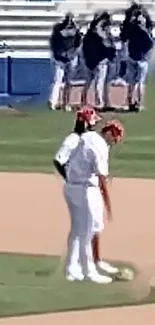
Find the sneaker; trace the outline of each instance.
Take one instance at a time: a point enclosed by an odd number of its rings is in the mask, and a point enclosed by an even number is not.
[[[106,272],[111,274],[115,274],[119,272],[119,269],[116,267],[110,265],[110,264],[103,261],[99,261],[97,264],[97,267],[102,270]]]
[[[52,104],[49,100],[47,103],[49,111],[50,109],[51,111],[56,110],[56,108],[52,106]]]
[[[112,283],[113,279],[110,277],[101,275],[96,271],[91,272],[87,277],[87,280],[91,281],[95,283],[101,284],[105,284]]]
[[[129,106],[129,110],[127,111],[134,113],[138,113],[140,111],[140,107],[139,107],[138,103],[135,102],[134,104],[130,104]]]
[[[84,280],[84,276],[81,272],[74,274],[70,272],[69,271],[66,275],[66,280],[71,282],[76,281],[83,281]]]
[[[100,104],[96,104],[94,107],[95,110],[99,112],[102,112],[104,105],[104,103]]]
[[[72,282],[76,280],[78,281],[82,281],[84,280],[84,276],[82,272],[82,269],[80,264],[76,264],[76,266],[72,267],[74,266],[71,266],[67,269],[66,274],[66,278],[67,280]]]
[[[135,102],[135,110],[136,112],[140,112],[145,109],[145,107],[139,103],[137,102]]]
[[[117,86],[126,87],[127,85],[126,81],[124,79],[120,78],[118,78],[116,85]]]
[[[71,112],[72,111],[72,107],[68,105],[65,107],[65,111],[67,112]]]
[[[126,81],[121,78],[116,78],[118,79],[112,80],[110,84],[115,87],[126,87],[127,85]]]

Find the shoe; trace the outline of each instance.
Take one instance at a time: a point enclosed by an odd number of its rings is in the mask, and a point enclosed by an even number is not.
[[[75,266],[74,267],[70,266],[66,272],[66,279],[71,282],[78,280],[76,281],[82,281],[84,280],[84,276],[82,272],[82,269],[80,264],[78,264]]]
[[[78,273],[74,274],[69,272],[66,274],[66,280],[71,282],[76,281],[83,281],[84,280],[84,276],[80,271],[79,275]]]
[[[71,112],[72,111],[72,107],[68,105],[65,107],[65,111],[67,112]]]
[[[52,106],[52,104],[49,100],[47,103],[49,111],[50,109],[51,111],[56,110],[56,108]]]
[[[137,102],[135,102],[134,106],[135,104],[135,112],[140,112],[145,109],[145,107],[139,103]]]
[[[94,109],[98,112],[102,112],[103,111],[104,103],[96,105],[95,104]]]
[[[88,278],[86,279],[95,283],[101,284],[105,284],[112,283],[113,279],[111,277],[107,276],[100,275],[96,270],[92,272],[85,278]]]
[[[118,79],[113,80],[111,83],[112,86],[119,87],[126,87],[127,85],[126,81],[121,78],[116,78]]]
[[[97,267],[102,270],[106,272],[111,274],[115,274],[119,272],[119,269],[116,267],[111,266],[110,264],[103,261],[99,261],[98,263],[97,261]]]
[[[140,106],[135,102],[134,104],[130,104],[129,107],[129,111],[128,109],[129,112],[138,113],[140,110]]]

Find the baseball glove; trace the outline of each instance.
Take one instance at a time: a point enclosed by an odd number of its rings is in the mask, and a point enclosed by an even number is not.
[[[131,269],[127,268],[123,268],[122,270],[121,268],[117,274],[115,274],[114,278],[115,276],[114,280],[119,281],[132,281],[134,279],[135,275],[134,271]]]

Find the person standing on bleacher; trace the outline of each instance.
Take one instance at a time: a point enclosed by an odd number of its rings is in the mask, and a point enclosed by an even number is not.
[[[148,68],[148,55],[153,45],[152,29],[153,25],[151,18],[144,6],[140,5],[134,2],[125,12],[125,18],[121,27],[121,31],[120,36],[122,42],[126,48],[126,55],[125,59],[127,64],[127,71],[128,93],[128,103],[129,111],[134,111],[138,112],[142,107],[143,96],[145,84]],[[137,90],[137,95],[135,100],[135,90]]]
[[[70,82],[74,73],[76,67],[78,63],[78,49],[81,43],[81,34],[74,20],[72,13],[67,13],[62,21],[54,26],[50,39],[50,47],[52,54],[52,63],[54,66],[54,74],[52,87],[48,103],[49,110],[54,110],[57,108],[60,95],[60,91],[62,86],[63,80],[65,84],[63,95],[63,105],[66,110],[71,110],[69,103],[70,91]]]
[[[94,15],[94,18],[91,23],[83,39],[81,55],[86,77],[86,83],[82,95],[82,101],[83,105],[87,105],[87,94],[92,81],[95,80],[95,107],[101,110],[109,106],[108,99],[108,89],[107,84],[108,86],[109,68],[109,61],[112,61],[116,56],[116,50],[114,41],[110,31],[111,25],[111,18],[108,12],[104,11]]]

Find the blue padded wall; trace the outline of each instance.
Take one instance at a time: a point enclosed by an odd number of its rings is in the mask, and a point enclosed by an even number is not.
[[[20,95],[24,95],[33,94],[31,95],[39,94],[45,91],[46,92],[50,85],[52,80],[52,68],[51,64],[50,59],[46,58],[10,58],[11,65],[10,72],[11,84],[10,82],[11,87],[10,91],[12,96],[13,95],[20,94]]]
[[[0,93],[5,94],[3,93],[8,93],[8,58],[6,57],[0,57]]]

